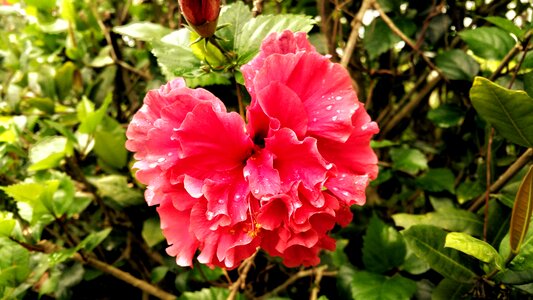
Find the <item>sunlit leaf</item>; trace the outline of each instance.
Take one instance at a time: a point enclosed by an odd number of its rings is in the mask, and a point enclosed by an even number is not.
[[[517,91],[504,88],[482,77],[476,77],[470,92],[470,96],[473,105],[480,115],[496,128],[499,133],[504,137],[517,144],[528,147],[533,147],[533,99],[527,95],[524,91]]]
[[[159,219],[155,218],[151,218],[144,221],[142,230],[141,234],[143,238],[149,247],[152,247],[165,239],[162,233],[160,225]]]
[[[396,226],[407,228],[410,228],[411,226],[424,224],[437,226],[444,229],[452,231],[459,231],[478,236],[481,235],[483,228],[483,223],[480,217],[474,213],[463,210],[450,208],[446,208],[436,212],[432,212],[422,215],[417,215],[402,213],[396,214],[392,216]]]
[[[508,32],[495,27],[481,27],[473,29],[469,29],[459,32],[459,36],[466,42],[471,50],[478,56],[488,59],[503,59],[506,54],[514,47],[515,43],[514,39],[510,36]]]
[[[393,168],[400,170],[413,175],[417,174],[420,171],[425,170],[428,168],[426,156],[422,152],[417,149],[401,148],[392,148],[390,151],[391,158],[393,163]]]
[[[465,257],[461,256],[457,250],[444,247],[446,236],[446,232],[438,227],[427,225],[415,225],[402,232],[402,233],[410,249],[420,258],[428,262],[432,269],[438,272],[445,277],[461,282],[468,283],[475,281],[477,277],[470,266],[472,262]]]
[[[440,54],[435,58],[435,62],[437,67],[441,69],[448,79],[457,80],[465,80],[469,81],[473,80],[474,76],[478,74],[480,68],[478,63],[470,56],[463,51],[458,49],[446,51]]]
[[[135,22],[120,26],[114,26],[113,31],[119,34],[129,36],[129,37],[143,41],[150,41],[154,40],[159,39],[172,31],[170,29],[159,24],[147,22]]]
[[[355,273],[352,280],[352,295],[354,299],[383,300],[399,300],[403,299],[407,300],[411,298],[416,291],[416,286],[415,282],[411,280],[398,275],[391,277],[363,271]]]
[[[475,258],[483,262],[493,264],[499,269],[503,269],[503,259],[496,250],[489,244],[481,240],[475,238],[467,234],[459,232],[452,232],[447,234],[445,242],[445,247],[452,248],[474,257]]]
[[[364,237],[363,251],[363,261],[367,269],[372,272],[382,273],[396,267],[400,266],[404,261],[406,253],[406,247],[402,236],[392,227],[387,225],[374,214],[370,221],[367,231]]]

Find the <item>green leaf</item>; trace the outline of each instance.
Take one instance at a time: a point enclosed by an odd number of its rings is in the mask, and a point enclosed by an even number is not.
[[[95,132],[94,137],[95,139],[94,152],[98,157],[101,160],[107,165],[119,170],[127,165],[127,152],[124,146],[126,141],[125,130],[117,121],[107,116],[105,116]]]
[[[517,144],[528,147],[533,147],[533,99],[528,96],[524,91],[517,91],[506,89],[482,77],[476,77],[470,92],[470,97],[474,107],[482,117],[495,127],[502,136]]]
[[[533,98],[533,71],[526,73],[523,78],[524,84],[524,88],[526,92],[529,96],[531,98]],[[532,63],[530,68],[533,68],[533,52],[528,52],[528,53],[531,58]]]
[[[486,20],[497,26],[505,31],[509,32],[515,35],[518,39],[522,40],[525,32],[517,26],[510,20],[506,18],[494,16],[488,16],[490,17],[485,17]]]
[[[455,190],[454,186],[455,182],[455,177],[451,170],[444,168],[437,168],[435,169],[431,169],[426,173],[416,179],[415,183],[420,187],[425,190],[431,192],[437,192],[448,191],[453,194]]]
[[[477,75],[480,69],[479,65],[471,56],[467,55],[464,51],[457,49],[452,49],[439,54],[435,59],[436,66],[441,69],[448,79],[455,80],[461,80],[472,81],[475,75]]]
[[[157,283],[163,279],[166,275],[169,270],[169,268],[165,266],[159,266],[152,269],[150,278],[152,283]]]
[[[128,36],[135,39],[143,41],[151,41],[159,39],[168,34],[172,31],[172,30],[163,26],[162,25],[148,22],[134,22],[125,25],[119,26],[115,26],[113,29],[114,32],[119,34]]]
[[[142,230],[141,234],[144,240],[150,248],[157,244],[164,240],[165,238],[162,233],[159,220],[158,218],[151,218],[144,221]]]
[[[514,255],[518,253],[526,235],[531,221],[531,216],[533,213],[533,165],[532,165],[523,179],[517,192],[511,216],[510,229],[510,241],[511,251]]]
[[[62,136],[50,136],[41,139],[32,146],[29,151],[29,157],[32,164],[28,169],[30,171],[36,171],[54,168],[58,166],[64,157],[72,154],[72,146],[68,140],[68,139]]]
[[[479,181],[472,181],[468,179],[467,180],[462,182],[458,187],[456,191],[457,198],[458,204],[462,204],[479,196],[485,191],[485,188],[483,184]]]
[[[376,18],[370,25],[365,28],[365,35],[363,41],[366,50],[370,58],[371,59],[375,59],[390,49],[397,43],[401,41],[401,38],[394,34],[381,18]],[[416,32],[416,25],[410,20],[402,18],[400,19],[394,19],[393,21],[403,33],[409,36]]]
[[[447,104],[443,104],[436,108],[429,111],[427,115],[428,119],[432,121],[436,126],[443,128],[448,128],[459,125],[461,124],[464,118],[465,114],[464,110],[459,107],[455,105]]]
[[[479,27],[479,28],[464,30],[459,32],[459,36],[464,40],[472,51],[478,56],[487,59],[503,59],[508,52],[514,47],[515,43],[514,39],[509,34],[509,33],[501,29],[494,27]]]
[[[10,236],[16,224],[16,222],[13,218],[13,214],[9,212],[4,211],[0,211],[0,236]]]
[[[402,237],[393,227],[387,225],[375,215],[373,215],[369,223],[367,231],[363,239],[364,241],[362,252],[363,254],[363,261],[367,270],[378,273],[382,273],[399,266],[403,263],[406,253],[406,247]]]
[[[220,267],[216,267],[212,269],[208,267],[203,264],[199,264],[197,268],[195,265],[195,267],[190,273],[190,278],[196,281],[202,282],[206,282],[218,280],[222,275],[223,277],[224,272]]]
[[[386,276],[363,271],[354,273],[352,281],[352,295],[354,299],[377,300],[385,300],[389,299],[391,300],[410,299],[416,291],[416,282],[398,275],[391,277]]]
[[[176,76],[191,77],[199,76],[206,73],[200,70],[202,65],[201,61],[196,57],[189,46],[190,42],[190,31],[185,28],[170,33],[162,38],[161,41],[157,41],[153,42],[153,47],[152,52],[157,58],[158,63],[161,68],[164,75],[169,79],[176,77]],[[181,59],[176,59],[177,56]]]
[[[405,260],[403,264],[399,269],[404,270],[411,274],[416,275],[422,274],[426,272],[430,269],[430,265],[424,260],[419,259],[414,253],[411,249],[407,248],[407,254]]]
[[[431,268],[438,272],[445,277],[457,281],[467,283],[474,282],[477,276],[470,268],[471,261],[461,256],[457,250],[446,248],[444,246],[446,235],[445,231],[435,226],[427,225],[415,225],[402,232],[402,233],[408,245],[411,249],[419,258],[424,260],[430,264]]]
[[[459,282],[446,278],[441,281],[433,291],[432,296],[432,300],[461,300],[467,298],[466,295],[472,288],[472,285]]]
[[[46,183],[23,182],[23,183],[14,184],[6,187],[0,187],[6,194],[13,198],[17,203],[18,212],[21,217],[32,225],[41,224],[48,224],[54,220],[54,218],[50,210],[43,204],[42,198],[46,191]]]
[[[109,93],[104,100],[104,103],[100,106],[98,110],[94,111],[94,104],[88,99],[84,97],[78,104],[76,108],[77,112],[78,119],[81,123],[78,128],[78,132],[90,134],[94,133],[99,124],[101,124],[106,114],[107,109],[113,98],[111,93]]]
[[[352,280],[356,272],[354,268],[351,264],[347,264],[349,265],[344,265],[340,266],[337,277],[336,284],[337,291],[339,295],[341,300],[353,299],[352,294]]]
[[[486,242],[475,238],[467,234],[459,232],[451,232],[446,236],[445,245],[444,247],[452,248],[474,257],[479,260],[486,263],[493,264],[500,270],[504,269],[503,264],[503,259],[496,250],[496,249]]]
[[[402,213],[396,214],[392,216],[396,226],[407,228],[410,228],[411,226],[424,224],[427,225],[433,225],[451,231],[459,231],[478,236],[481,235],[483,228],[483,223],[480,217],[474,213],[463,210],[450,208],[446,208],[436,212],[432,212],[422,215],[414,215]]]
[[[68,61],[59,68],[58,68],[54,77],[58,97],[61,99],[66,99],[72,89],[73,85],[74,73],[77,69],[74,63]]]
[[[105,240],[110,233],[112,229],[113,228],[107,228],[103,230],[100,230],[102,231],[92,233],[88,236],[77,246],[77,250],[81,249],[85,249],[85,250],[90,252],[91,251],[101,243]]]
[[[103,197],[107,197],[111,199],[116,206],[121,207],[125,207],[140,204],[144,202],[143,194],[138,190],[130,187],[125,176],[117,175],[110,175],[97,178],[90,178],[89,181],[96,186],[99,194]]]
[[[216,31],[216,36],[221,38],[221,45],[227,49],[236,49],[235,40],[236,36],[241,36],[244,25],[250,20],[252,19],[252,14],[249,7],[245,3],[241,1],[237,1],[229,5],[222,6],[219,17],[218,24],[223,25],[229,25]]]
[[[526,270],[520,271],[515,271],[507,269],[498,274],[498,279],[502,282],[506,284],[519,285],[531,283],[533,283],[533,269]]]
[[[30,260],[30,256],[29,251],[16,243],[8,239],[9,238],[0,237],[0,286],[16,286],[26,280],[31,271],[29,266]]]
[[[391,159],[393,163],[393,168],[399,170],[403,171],[412,175],[416,175],[420,171],[425,170],[428,168],[426,156],[422,152],[417,149],[401,148],[392,148],[390,151]]]
[[[209,288],[205,288],[199,291],[195,292],[184,292],[179,298],[179,300],[224,300],[228,298],[229,294],[229,289],[214,287]],[[235,299],[242,300],[245,298],[241,295],[239,293]]]
[[[261,44],[265,38],[265,37],[274,32],[281,32],[285,30],[308,32],[312,29],[314,22],[312,18],[308,16],[298,15],[282,15],[261,15],[255,18],[250,19],[242,28],[242,31],[236,31],[235,36],[234,49],[238,56],[238,65],[243,65],[252,59],[258,52]]]

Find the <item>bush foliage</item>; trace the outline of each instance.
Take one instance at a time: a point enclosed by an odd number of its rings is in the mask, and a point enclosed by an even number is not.
[[[533,204],[533,94],[532,9],[530,1],[407,1],[403,0],[323,1],[226,1],[219,19],[220,46],[231,51],[225,54],[211,44],[193,43],[198,37],[183,26],[177,1],[8,0],[0,8],[0,114],[0,295],[2,299],[58,298],[63,299],[147,299],[152,296],[164,299],[271,299],[399,299],[520,298],[533,296],[533,230],[528,230]],[[131,172],[132,155],[125,150],[125,128],[147,92],[176,76],[184,77],[190,87],[201,86],[215,93],[231,109],[239,111],[238,93],[245,93],[239,68],[257,54],[261,41],[269,32],[285,30],[306,31],[315,47],[350,70],[359,98],[382,129],[372,144],[380,159],[380,174],[367,190],[367,205],[352,208],[355,217],[349,227],[333,229],[337,250],[322,253],[319,267],[304,269],[284,267],[279,260],[258,252],[252,265],[231,271],[196,264],[194,268],[180,268],[165,252],[166,247],[155,209],[144,204],[143,187]]]

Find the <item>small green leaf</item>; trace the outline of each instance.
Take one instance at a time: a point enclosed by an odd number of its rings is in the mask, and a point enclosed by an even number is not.
[[[474,76],[478,74],[480,68],[478,63],[470,56],[463,51],[458,49],[446,51],[440,54],[435,58],[435,62],[437,67],[441,69],[448,79],[455,80],[460,80],[473,81]]]
[[[381,300],[398,300],[403,299],[407,300],[411,298],[416,291],[416,282],[398,275],[391,277],[389,277],[364,271],[354,273],[352,281],[352,295],[354,299]]]
[[[88,99],[84,97],[77,105],[77,112],[78,120],[81,122],[78,128],[78,132],[90,134],[94,133],[96,129],[103,119],[106,114],[107,109],[113,98],[110,92],[106,97],[103,104],[99,108],[98,110],[94,111],[94,104]]]
[[[242,34],[243,27],[248,21],[252,19],[252,13],[250,9],[243,1],[237,1],[231,4],[222,6],[220,13],[218,23],[222,25],[226,24],[228,25],[216,31],[216,36],[221,38],[221,45],[227,49],[235,49],[235,38]]]
[[[100,230],[102,231],[92,233],[88,236],[78,245],[77,249],[85,249],[85,250],[90,252],[91,251],[101,243],[105,240],[110,233],[112,229],[113,228],[107,228],[103,230]]]
[[[165,266],[159,266],[152,269],[150,278],[152,283],[157,283],[163,279],[166,275],[169,270],[169,268]]]
[[[65,99],[69,94],[73,87],[74,73],[77,69],[74,63],[68,61],[59,68],[58,68],[54,77],[58,97],[61,99]]]
[[[157,244],[164,240],[165,238],[162,233],[160,225],[159,219],[155,218],[151,218],[144,221],[142,230],[141,234],[143,238],[149,247],[152,247]]]
[[[308,32],[312,29],[314,22],[312,18],[308,16],[298,15],[261,15],[255,18],[250,19],[247,23],[242,26],[242,31],[236,31],[235,36],[235,49],[234,49],[238,56],[238,64],[243,65],[252,59],[258,52],[261,44],[267,35],[273,32],[280,32],[285,30]]]
[[[462,204],[479,196],[485,191],[485,188],[483,184],[479,181],[472,181],[468,179],[467,180],[462,182],[458,187],[456,191],[457,198],[458,204]]]
[[[105,115],[102,122],[98,127],[94,135],[95,139],[94,152],[106,165],[116,169],[120,169],[126,166],[127,162],[127,152],[124,146],[126,141],[125,130],[116,120]]]
[[[520,271],[515,271],[508,269],[507,269],[497,275],[500,281],[507,284],[517,285],[521,285],[524,284],[533,283],[533,269],[526,270]]]
[[[437,168],[435,169],[431,169],[426,173],[416,179],[415,183],[420,187],[425,190],[431,192],[436,192],[449,191],[450,193],[454,193],[454,187],[455,177],[453,173],[449,169],[445,168]]]
[[[510,36],[508,32],[495,27],[477,27],[479,28],[464,30],[459,33],[460,37],[464,40],[472,51],[478,56],[487,59],[503,59],[508,52],[514,47],[515,43],[514,39]]]
[[[421,259],[423,259],[430,264],[431,268],[438,272],[445,277],[461,282],[468,283],[474,282],[477,276],[471,269],[470,265],[471,261],[467,260],[466,257],[462,257],[458,251],[454,249],[445,248],[444,244],[446,236],[446,232],[438,227],[429,225],[415,225],[402,232],[402,233],[410,249]]]
[[[405,260],[403,264],[399,269],[404,270],[411,274],[416,275],[422,274],[426,272],[430,269],[430,265],[424,260],[418,258],[411,249],[407,248],[407,254]]]
[[[424,224],[437,226],[444,229],[452,231],[459,231],[478,236],[481,235],[483,228],[483,222],[479,216],[471,212],[463,210],[451,208],[446,208],[436,212],[432,212],[422,215],[414,215],[402,213],[396,214],[392,216],[396,226],[407,228],[410,228],[411,226]]]
[[[518,39],[522,40],[525,32],[517,26],[510,20],[509,19],[495,16],[488,16],[490,17],[485,17],[486,20],[497,26],[502,29],[515,35]]]
[[[6,238],[0,236],[0,287],[5,286],[16,286],[22,283],[29,275],[31,271],[29,264],[30,264],[30,255],[28,250]]]
[[[500,270],[504,269],[503,264],[503,259],[496,250],[489,244],[481,240],[475,238],[467,234],[459,232],[452,232],[447,235],[444,247],[452,248],[474,257],[479,260],[486,263],[493,264]]]
[[[117,175],[108,175],[103,177],[95,178],[90,178],[89,181],[97,187],[98,192],[102,197],[106,197],[111,199],[115,205],[118,205],[118,207],[125,207],[140,204],[144,202],[143,194],[138,190],[130,187],[125,176]]]
[[[459,125],[461,124],[464,118],[465,114],[464,110],[459,107],[455,105],[447,104],[443,104],[436,108],[429,111],[427,115],[428,119],[432,121],[436,126],[443,128],[448,128]]]
[[[147,22],[135,22],[120,26],[115,26],[113,29],[114,32],[119,34],[128,36],[135,39],[143,41],[151,41],[159,39],[171,32],[171,29],[165,27],[158,24]]]
[[[194,292],[184,292],[179,298],[179,300],[224,300],[228,298],[229,293],[229,289],[216,287],[209,288],[203,288],[202,290]],[[239,293],[235,299],[239,300],[243,300],[245,298],[241,295]]]
[[[416,175],[420,171],[425,170],[428,168],[426,156],[422,152],[417,149],[401,148],[392,148],[390,151],[391,158],[393,163],[393,168],[399,170],[403,171],[412,175]]]
[[[0,236],[10,236],[16,224],[16,222],[13,218],[13,214],[9,212],[4,211],[0,211]]]
[[[517,144],[527,147],[533,147],[533,99],[528,96],[524,91],[515,91],[504,88],[482,77],[476,77],[470,92],[470,97],[474,107],[482,117],[495,127],[502,136]]]
[[[62,136],[50,136],[42,139],[37,142],[30,148],[29,157],[32,164],[28,169],[30,171],[38,171],[57,167],[64,157],[72,154],[72,146],[68,140],[68,139]]]
[[[365,28],[365,35],[363,41],[366,50],[370,59],[375,59],[390,49],[397,43],[401,41],[401,38],[394,34],[382,19],[383,18],[376,18],[370,25]],[[416,26],[412,21],[404,18],[399,19],[393,19],[394,23],[399,27],[402,32],[408,36],[416,32]]]
[[[467,284],[459,282],[446,278],[441,281],[433,291],[432,296],[432,300],[461,300],[467,298],[466,294],[472,290],[472,284]]]
[[[402,237],[393,227],[387,225],[374,214],[371,219],[366,233],[363,239],[364,241],[362,252],[363,252],[363,261],[367,269],[372,272],[382,273],[399,266],[403,263],[406,253],[406,247]]]
[[[527,174],[522,180],[515,199],[511,216],[510,229],[510,241],[511,251],[514,255],[518,253],[526,235],[531,221],[531,216],[533,213],[533,166],[531,166]]]

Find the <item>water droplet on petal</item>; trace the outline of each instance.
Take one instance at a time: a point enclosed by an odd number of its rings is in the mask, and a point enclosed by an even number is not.
[[[172,151],[171,153],[170,151],[167,155],[168,157],[169,155],[169,157],[173,155]]]
[[[336,121],[338,118],[338,116],[334,116],[330,119],[332,119],[332,121]]]
[[[332,109],[332,105],[328,105],[326,108],[326,110],[330,111]]]
[[[157,161],[160,163],[164,162],[166,159],[164,157],[160,157]]]
[[[349,193],[346,191],[345,191],[341,193],[345,196],[349,196]]]
[[[157,167],[157,163],[150,163],[149,166],[149,168],[153,168]]]
[[[313,122],[316,122],[317,120],[317,118],[313,118]]]
[[[175,127],[173,129],[174,132],[177,132],[179,129]]]
[[[340,96],[336,96],[335,99],[336,100],[338,101],[342,100],[342,97]]]
[[[207,211],[206,214],[208,220],[212,220],[214,216],[214,213],[211,211]]]
[[[224,202],[224,200],[223,199],[219,199],[218,202],[219,204],[223,204]]]
[[[254,194],[258,194],[259,193],[259,189],[255,189],[254,192]]]

